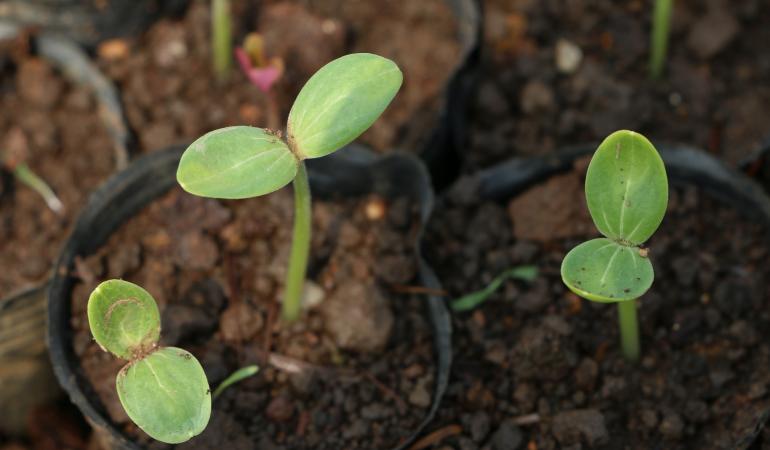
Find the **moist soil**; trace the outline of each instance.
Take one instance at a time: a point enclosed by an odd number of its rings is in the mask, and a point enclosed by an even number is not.
[[[305,316],[295,324],[281,323],[279,311],[291,237],[292,199],[290,189],[254,199],[224,202],[194,197],[175,188],[121,227],[97,253],[76,264],[80,283],[74,288],[72,300],[73,343],[83,375],[91,382],[85,389],[124,433],[149,448],[169,447],[149,439],[129,421],[117,398],[113,380],[124,363],[103,352],[91,338],[85,311],[90,292],[102,279],[123,278],[145,287],[158,301],[162,317],[161,344],[182,347],[192,352],[202,363],[212,389],[237,368],[256,363],[262,368],[257,375],[230,387],[213,404],[212,418],[205,432],[178,448],[213,449],[381,449],[394,447],[413,432],[425,416],[432,398],[435,371],[432,333],[423,298],[401,294],[416,275],[417,267],[411,245],[420,222],[415,207],[404,199],[386,200],[378,196],[334,202],[316,201],[313,213],[314,229]]]
[[[601,140],[613,131],[624,128],[641,132],[654,141],[680,142],[706,150],[733,165],[750,156],[770,134],[767,113],[770,109],[770,54],[763,49],[770,40],[770,3],[758,0],[740,2],[683,0],[674,2],[667,68],[661,80],[654,82],[648,79],[649,28],[653,1],[586,1],[489,0],[485,2],[485,37],[478,92],[470,121],[471,136],[463,170],[470,172],[516,155],[544,154],[568,145]],[[574,58],[576,48],[583,56]]]
[[[235,62],[230,81],[218,84],[211,73],[210,24],[209,5],[194,1],[183,20],[162,20],[137,41],[117,40],[104,43],[98,50],[98,63],[120,88],[129,124],[136,133],[141,152],[157,150],[174,143],[191,141],[208,131],[228,125],[247,125],[282,129],[296,95],[310,76],[332,59],[354,51],[375,53],[397,61],[404,74],[404,86],[384,114],[359,140],[379,151],[400,148],[419,153],[433,128],[437,126],[442,100],[442,91],[459,61],[461,52],[457,22],[445,0],[423,0],[419,2],[326,0],[310,2],[273,0],[259,3],[259,8],[242,1],[233,1],[235,45],[240,45],[246,33],[258,30],[265,38],[267,57],[282,57],[286,71],[274,90],[278,111],[277,116],[272,113],[265,94],[249,83]]]
[[[502,271],[518,265],[536,265],[539,274],[533,282],[509,281],[476,310],[453,314],[454,366],[449,389],[432,429],[443,429],[450,435],[429,448],[466,450],[565,449],[731,449],[753,430],[761,413],[770,408],[770,324],[766,229],[694,187],[672,189],[668,209],[662,225],[647,244],[657,276],[651,290],[638,301],[643,357],[637,366],[626,362],[620,353],[616,305],[584,301],[570,292],[560,280],[560,263],[567,252],[582,241],[599,236],[588,215],[582,188],[586,160],[579,169],[546,180],[504,204],[476,201],[471,183],[458,183],[446,197],[430,225],[428,255],[452,299],[483,287]]]
[[[0,42],[0,159],[5,166],[10,159],[24,162],[54,190],[66,209],[62,214],[54,213],[36,192],[19,182],[5,169],[0,170],[0,268],[0,292],[2,297],[43,281],[49,274],[54,261],[74,219],[90,193],[114,171],[114,146],[98,114],[96,100],[87,89],[70,83],[46,61],[31,54],[26,40],[13,40]]]

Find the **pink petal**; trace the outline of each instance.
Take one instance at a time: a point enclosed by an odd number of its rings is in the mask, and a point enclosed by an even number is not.
[[[281,70],[271,66],[260,68],[250,70],[247,74],[251,82],[257,86],[261,90],[266,93],[269,92],[274,83],[281,77]]]
[[[242,71],[246,74],[253,68],[251,60],[249,56],[244,49],[240,47],[236,47],[234,51],[235,52],[235,56],[240,66]]]
[[[269,92],[272,86],[281,76],[281,71],[277,68],[272,66],[262,67],[254,67],[249,56],[243,48],[237,47],[235,50],[235,56],[242,70],[252,84],[258,87],[262,92],[267,93]]]

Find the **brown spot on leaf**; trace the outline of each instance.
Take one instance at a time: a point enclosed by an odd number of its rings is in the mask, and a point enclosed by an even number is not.
[[[107,310],[104,316],[105,321],[109,321],[113,313],[117,307],[127,304],[131,303],[136,304],[143,309],[144,306],[138,299],[133,297],[128,297],[130,298],[120,299],[114,302]]]

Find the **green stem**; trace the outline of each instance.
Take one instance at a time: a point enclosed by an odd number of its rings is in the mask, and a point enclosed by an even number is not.
[[[229,78],[232,62],[231,48],[232,42],[231,34],[232,24],[231,26],[230,4],[230,0],[212,0],[212,13],[211,11],[213,67],[216,77],[219,82],[224,82]]]
[[[22,163],[15,166],[13,173],[18,180],[38,193],[44,200],[49,208],[58,214],[64,213],[64,206],[54,192],[45,181],[33,172],[27,165]]]
[[[285,297],[283,303],[283,319],[289,322],[297,320],[301,311],[301,304],[304,282],[306,275],[311,239],[312,211],[311,204],[311,194],[305,164],[302,160],[299,164],[298,172],[293,182],[295,202],[294,228],[291,251],[285,289]]]
[[[618,313],[620,329],[622,351],[627,360],[634,362],[638,361],[640,354],[640,344],[637,314],[636,300],[618,302]]]
[[[236,371],[226,378],[214,391],[212,395],[212,400],[214,400],[226,389],[230,386],[249,377],[255,375],[259,371],[259,367],[256,365],[252,365],[250,366],[244,367]]]
[[[652,30],[651,35],[650,68],[650,77],[657,80],[662,74],[665,63],[668,41],[671,13],[673,0],[656,0],[654,8]]]

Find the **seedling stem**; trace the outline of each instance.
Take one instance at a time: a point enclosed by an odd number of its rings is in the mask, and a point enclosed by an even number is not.
[[[662,74],[664,67],[666,58],[672,6],[673,0],[655,0],[651,38],[650,65],[650,77],[653,79],[659,79]]]
[[[212,0],[212,10],[211,14],[212,20],[212,47],[214,71],[218,82],[225,82],[229,78],[232,62],[231,48],[232,40],[231,36],[232,32],[232,26],[230,14],[230,0]]]
[[[64,211],[64,206],[54,192],[43,179],[36,175],[26,164],[22,163],[15,166],[13,173],[18,180],[38,193],[44,200],[49,208],[57,214],[62,214]]]
[[[299,165],[297,175],[293,181],[295,212],[293,236],[286,285],[286,291],[283,306],[283,318],[290,322],[295,321],[300,316],[304,280],[306,275],[311,239],[312,212],[311,201],[311,195],[305,162],[301,161]]]
[[[633,362],[638,361],[640,354],[640,343],[638,325],[636,300],[617,302],[621,339],[621,345],[622,351],[626,359]]]

